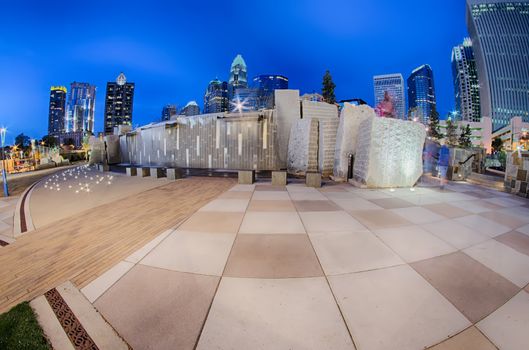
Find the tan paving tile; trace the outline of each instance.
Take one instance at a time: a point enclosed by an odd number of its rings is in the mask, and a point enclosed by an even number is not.
[[[465,200],[461,201],[453,201],[450,203],[451,205],[471,212],[475,214],[483,213],[504,208],[500,206],[483,200]]]
[[[334,212],[300,212],[299,214],[308,233],[336,232],[343,231],[349,231],[367,230],[364,226],[350,215],[343,211],[336,211]]]
[[[413,224],[401,216],[389,210],[362,210],[360,211],[353,211],[349,212],[352,216],[364,225],[373,230],[378,229],[410,225]]]
[[[473,191],[468,191],[464,193],[471,196],[482,199],[493,198],[494,196],[495,195],[486,191],[475,190]]]
[[[199,211],[212,212],[245,212],[249,201],[248,199],[215,199],[199,209]]]
[[[459,249],[463,249],[490,239],[488,235],[480,233],[465,226],[453,220],[444,220],[427,224],[421,225],[421,227],[440,238],[446,242]]]
[[[469,321],[448,301],[417,273],[410,267],[406,265],[358,273],[329,277],[330,284],[356,344],[359,349],[389,349],[393,350],[406,349],[420,349],[440,342],[450,336],[456,334],[469,326]]]
[[[369,210],[384,209],[378,206],[366,199],[358,197],[348,199],[334,198],[330,199],[339,206],[346,211],[365,210]]]
[[[526,255],[529,255],[529,236],[515,231],[511,231],[513,232],[506,233],[499,236],[495,237],[496,240],[516,250],[517,251]]]
[[[252,200],[249,204],[247,211],[262,211],[269,212],[274,211],[272,212],[289,211],[297,211],[292,201],[280,200]]]
[[[176,271],[210,275],[221,276],[235,238],[235,233],[209,233],[182,231],[179,230],[172,233],[147,255],[140,263],[144,265]]]
[[[293,202],[298,212],[313,211],[338,211],[342,209],[339,206],[332,202],[327,200],[326,201],[320,200],[301,200],[297,201],[293,201]]]
[[[223,193],[217,198],[222,199],[250,199],[252,196],[253,192],[251,191],[227,191]]]
[[[291,233],[289,234],[305,233],[305,230],[297,212],[246,212],[240,228],[239,233],[244,234],[270,234],[277,233],[284,234]],[[263,193],[270,193],[268,192],[260,192]]]
[[[220,284],[198,344],[197,349],[303,349],[327,350],[355,349],[334,299],[324,278],[269,279],[237,278],[224,277]]]
[[[182,273],[154,268],[136,264],[124,277],[96,301],[95,306],[116,330],[134,349],[193,349],[213,298],[220,277],[207,276]]]
[[[404,208],[414,206],[414,204],[400,198],[380,198],[378,199],[369,199],[371,202],[385,209],[389,209]]]
[[[509,227],[495,222],[479,215],[471,215],[454,219],[455,221],[464,225],[476,231],[481,233],[486,234],[491,237],[494,237],[501,234],[511,231]]]
[[[438,203],[434,204],[430,204],[422,205],[422,207],[432,211],[447,218],[456,218],[471,215],[472,213],[463,209],[453,206],[447,203]]]
[[[314,277],[323,275],[320,265],[309,240],[306,234],[287,235],[275,234],[268,235],[239,235],[236,240],[229,258],[224,276],[237,277],[272,278],[303,277]]]
[[[240,213],[214,212],[198,212],[194,214],[179,227],[179,230],[188,231],[211,232],[232,233],[236,233],[242,221],[244,214]]]
[[[340,232],[332,233],[312,234],[310,238],[322,266],[327,275],[332,275],[356,272],[392,266],[405,263],[400,258],[372,233],[367,231],[359,231],[355,232]]]
[[[454,253],[414,263],[410,265],[463,313],[471,322],[475,323],[488,315],[502,305],[519,291],[519,288],[503,277],[461,252]]]
[[[255,187],[255,191],[286,191],[286,186],[279,186],[267,184],[257,184]]]
[[[518,294],[492,314],[480,322],[477,326],[491,341],[501,349],[511,350],[526,349],[529,342],[529,294],[521,290]]]
[[[238,185],[234,185],[229,191],[250,191],[250,192],[254,191],[255,187],[255,185],[254,184],[250,185],[236,184]]]
[[[489,240],[464,250],[464,252],[487,267],[501,275],[516,285],[521,288],[525,287],[529,281],[529,256],[518,252],[515,250],[495,240]]]
[[[407,262],[411,262],[430,258],[454,252],[457,249],[418,226],[405,226],[401,227],[384,229],[374,231],[385,243]]]
[[[409,207],[407,208],[402,208],[392,209],[391,211],[401,216],[410,222],[416,224],[424,224],[443,220],[445,218],[425,208],[419,207]]]
[[[307,200],[312,200],[310,201],[319,200],[325,201],[329,199],[321,193],[316,190],[316,191],[307,192],[309,191],[296,192],[298,191],[293,192],[289,192],[292,200],[298,200],[296,201]]]
[[[483,213],[479,215],[500,224],[508,227],[512,229],[517,229],[525,225],[526,221],[521,219],[517,216],[511,215],[497,211],[492,211]]]
[[[290,197],[287,191],[257,191],[253,193],[252,199],[253,201],[260,200],[290,200]]]
[[[462,332],[451,338],[439,344],[427,349],[432,350],[495,350],[497,349],[476,327],[472,326]]]

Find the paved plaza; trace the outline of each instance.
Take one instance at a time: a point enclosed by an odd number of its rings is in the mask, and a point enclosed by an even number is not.
[[[432,346],[436,349],[521,349],[529,343],[529,210],[527,201],[507,194],[470,185],[455,184],[442,191],[436,188],[381,190],[358,189],[348,185],[328,184],[319,190],[296,184],[283,187],[259,184],[235,186],[201,208],[175,230],[166,231],[148,246],[124,260],[81,290],[120,335],[135,349],[352,349],[421,349]]]
[[[133,349],[453,349],[524,349],[529,342],[529,201],[512,195],[464,183],[452,183],[442,190],[437,187],[373,190],[328,182],[319,190],[297,183],[277,187],[266,183],[239,186],[232,180],[193,177],[179,181],[132,179],[114,174],[119,190],[115,201],[89,201],[90,208],[76,215],[75,224],[63,218],[41,226],[0,250],[1,266],[14,266],[12,271],[1,271],[3,309],[19,301],[32,299],[55,287],[90,334],[90,308],[98,311],[108,329],[91,335],[96,344],[125,341]],[[39,296],[33,304],[53,345],[70,343],[67,337],[57,340],[57,330],[46,301]],[[142,181],[156,181],[131,190],[131,196],[123,196],[127,187]],[[51,190],[56,201],[67,193]],[[47,192],[41,182],[40,196]]]

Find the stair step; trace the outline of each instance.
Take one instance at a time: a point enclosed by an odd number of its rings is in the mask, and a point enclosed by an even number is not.
[[[88,348],[109,349],[129,349],[128,345],[123,340],[76,287],[68,281],[33,300],[30,304],[37,314],[39,323],[50,340],[54,349],[84,349]]]

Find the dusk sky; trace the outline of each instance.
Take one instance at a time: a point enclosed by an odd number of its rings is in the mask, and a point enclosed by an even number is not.
[[[209,81],[215,77],[227,81],[231,62],[237,53],[242,54],[248,66],[248,75],[252,78],[258,74],[281,74],[289,77],[289,87],[304,92],[320,92],[323,73],[329,68],[335,81],[337,99],[360,97],[372,105],[374,100],[372,77],[377,74],[402,73],[405,79],[415,67],[427,63],[431,65],[434,72],[438,109],[442,117],[455,106],[450,63],[451,49],[467,36],[464,0],[421,1],[415,0],[385,0],[229,1],[27,1],[3,1],[0,17],[0,125],[8,127],[7,143],[11,143],[16,135],[22,132],[36,139],[47,134],[49,89],[53,85],[69,86],[72,81],[87,82],[97,85],[96,114],[96,132],[102,130],[106,81],[113,81],[121,71],[136,85],[133,119],[133,125],[140,125],[159,120],[162,107],[170,102],[182,108],[189,100],[196,100],[202,108],[204,91]]]

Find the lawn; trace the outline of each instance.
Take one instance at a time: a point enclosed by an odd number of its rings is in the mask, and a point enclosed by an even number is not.
[[[0,315],[0,349],[19,350],[26,349],[37,350],[50,350],[51,348],[44,336],[42,330],[39,325],[35,315],[28,302],[24,302],[14,307],[9,311]]]

